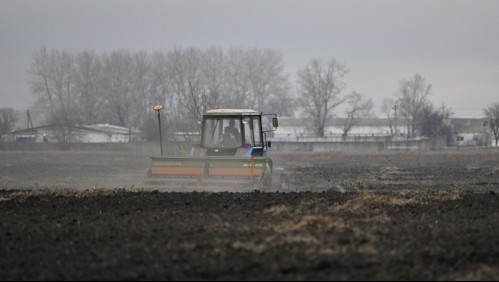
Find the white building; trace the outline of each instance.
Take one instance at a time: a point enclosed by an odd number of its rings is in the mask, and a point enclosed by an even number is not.
[[[15,131],[10,134],[10,141],[37,143],[40,142],[58,142],[70,134],[72,143],[123,143],[133,141],[138,141],[140,137],[140,131],[135,129],[131,129],[119,126],[107,124],[98,124],[94,125],[76,125],[70,128],[71,130],[65,127],[55,125],[51,125],[36,127]]]
[[[348,134],[348,136],[390,136],[393,129],[393,135],[400,136],[405,136],[406,128],[399,122],[396,128],[394,122],[391,129],[389,120],[382,118],[359,118],[354,121],[354,124]],[[315,136],[315,130],[311,119],[301,118],[279,118],[279,126],[274,133],[274,139],[310,138]],[[324,134],[326,138],[331,138],[340,137],[343,135],[344,119],[338,118],[332,118],[327,120],[324,130]]]
[[[448,139],[448,146],[494,146],[495,142],[490,128],[490,123],[489,119],[485,118],[451,118],[451,129],[452,133]]]
[[[486,118],[452,118],[447,121],[451,128],[451,133],[448,137],[447,146],[491,146],[495,145],[490,128],[490,121]],[[349,138],[354,139],[357,137],[372,137],[372,139],[392,136],[393,129],[393,136],[397,138],[404,138],[407,134],[407,129],[401,119],[395,124],[394,120],[390,128],[390,121],[385,118],[361,118],[356,120],[354,125],[348,133]],[[273,135],[273,140],[292,141],[313,141],[316,137],[312,121],[311,119],[301,118],[285,118],[281,117],[279,120],[279,126]],[[327,120],[324,130],[324,138],[333,141],[342,139],[345,118],[332,118]]]

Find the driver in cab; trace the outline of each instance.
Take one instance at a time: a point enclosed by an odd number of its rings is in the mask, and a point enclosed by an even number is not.
[[[241,142],[241,138],[239,130],[235,127],[235,121],[230,119],[229,124],[224,130],[224,131],[226,137],[229,133],[230,135],[231,142],[238,144]]]

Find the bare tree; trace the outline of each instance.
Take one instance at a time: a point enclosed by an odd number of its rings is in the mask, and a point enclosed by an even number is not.
[[[55,139],[62,143],[69,143],[73,140],[72,131],[73,126],[79,122],[80,115],[76,85],[77,81],[75,68],[74,57],[70,53],[53,50],[49,52],[44,46],[33,53],[33,60],[30,71],[31,75],[31,79],[30,84],[32,89],[32,93],[37,97],[37,105],[45,110],[46,120],[52,124],[58,126]]]
[[[417,128],[422,136],[431,137],[445,136],[451,132],[451,128],[449,123],[447,122],[450,117],[453,113],[452,109],[443,104],[436,108],[431,103],[427,102],[422,108],[419,114]]]
[[[372,99],[366,99],[363,95],[358,93],[354,91],[350,94],[346,96],[346,100],[349,107],[345,110],[346,117],[344,122],[343,131],[343,136],[347,136],[349,132],[356,123],[359,117],[369,116],[372,110],[374,105]]]
[[[125,50],[112,51],[109,55],[104,55],[103,62],[104,66],[105,84],[103,91],[104,92],[106,103],[105,102],[106,110],[104,118],[108,121],[115,124],[126,127],[130,126],[133,120],[132,113],[137,102],[137,96],[133,88],[133,70],[132,72],[133,61],[131,53]]]
[[[18,117],[14,111],[13,108],[0,108],[0,142],[4,141],[5,137],[5,135],[11,132],[15,127],[15,125],[18,119]]]
[[[152,107],[159,103],[164,105],[168,109],[167,112],[170,113],[175,109],[171,93],[169,90],[170,86],[170,70],[168,67],[167,57],[165,53],[161,51],[156,51],[152,54],[151,61],[151,85],[148,97],[146,103],[147,103],[146,108],[152,112],[153,112]]]
[[[250,108],[260,111],[273,111],[285,115],[291,114],[289,107],[293,102],[293,98],[289,94],[289,82],[287,77],[284,72],[284,66],[282,55],[277,51],[270,49],[262,49],[254,48],[250,49],[232,48],[227,51],[225,73],[225,99],[223,103],[225,107]]]
[[[275,113],[279,116],[295,117],[296,113],[296,99],[290,94],[288,86],[283,86],[282,91],[276,92],[272,95],[265,101],[266,105],[262,110],[265,111]]]
[[[169,62],[172,73],[171,74],[171,79],[172,91],[178,100],[178,104],[183,110],[178,119],[191,124],[202,119],[202,115],[209,107],[203,98],[205,89],[203,83],[202,68],[201,70],[202,52],[198,49],[194,48],[190,48],[186,50],[176,49],[169,53]]]
[[[232,108],[250,107],[251,95],[251,88],[246,61],[247,62],[245,50],[240,48],[230,48],[227,53],[226,77],[225,90],[227,94],[226,98],[223,104],[223,107]]]
[[[131,71],[132,89],[133,103],[131,107],[131,113],[132,120],[129,124],[130,129],[133,127],[139,127],[147,117],[147,110],[146,110],[152,85],[152,75],[150,61],[146,52],[142,51],[132,54],[132,67]]]
[[[427,84],[425,79],[419,74],[415,74],[415,76],[411,79],[405,79],[401,80],[400,85],[398,99],[398,104],[400,107],[400,111],[402,115],[405,119],[407,131],[412,136],[416,136],[416,126],[418,123],[418,117],[420,117],[420,113],[427,102],[428,97],[431,92],[431,84]]]
[[[326,121],[332,115],[335,108],[344,102],[344,98],[340,94],[343,89],[345,84],[343,78],[347,72],[346,66],[332,58],[326,62],[322,60],[312,59],[306,66],[298,69],[298,92],[299,96],[298,100],[300,105],[304,108],[305,112],[312,118],[317,137],[324,137],[324,129]]]
[[[396,111],[396,105],[397,107],[395,100],[391,98],[384,98],[382,101],[381,107],[381,111],[385,116],[387,119],[390,130],[390,135],[393,136],[396,134],[396,115],[395,117]]]
[[[495,141],[495,146],[499,145],[498,144],[499,138],[499,103],[495,102],[497,103],[494,103],[490,106],[484,109],[484,114],[489,120],[490,124],[490,128],[494,135]]]
[[[85,51],[77,55],[76,60],[76,91],[78,95],[78,102],[81,113],[81,119],[83,123],[90,124],[95,123],[102,120],[103,109],[104,102],[102,90],[103,90],[103,70],[101,61],[98,55],[92,51]]]
[[[151,78],[149,90],[145,98],[145,117],[142,121],[141,127],[143,136],[147,140],[155,140],[159,138],[158,126],[156,117],[156,113],[153,109],[154,105],[162,104],[165,108],[162,112],[161,118],[165,119],[162,123],[166,127],[171,126],[171,121],[173,117],[178,116],[177,112],[179,108],[174,102],[175,99],[173,94],[170,90],[171,84],[170,74],[171,72],[168,66],[168,59],[166,54],[161,51],[156,51],[151,55],[150,66]]]
[[[226,59],[223,50],[218,48],[213,47],[203,52],[201,70],[204,82],[205,88],[202,99],[204,104],[206,104],[207,108],[212,108],[220,106],[227,95],[225,95],[224,90],[225,71],[224,71],[226,64]]]
[[[441,114],[444,119],[444,120],[448,120],[450,117],[454,115],[454,111],[449,107],[446,105],[442,103],[438,108],[437,111]]]
[[[258,49],[254,48],[247,51],[247,57],[246,64],[247,64],[249,80],[251,88],[251,92],[253,100],[250,106],[261,111],[268,111],[271,109],[268,104],[269,97],[276,96],[282,99],[286,99],[285,96],[287,88],[287,80],[284,74],[284,66],[281,54],[274,50],[270,49]]]

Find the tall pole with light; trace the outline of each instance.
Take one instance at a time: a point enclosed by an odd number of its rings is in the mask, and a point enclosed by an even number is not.
[[[158,115],[159,132],[160,138],[160,143],[161,155],[163,155],[163,149],[162,132],[161,121],[160,112],[164,107],[164,106],[160,104],[153,107],[154,110],[157,111]]]

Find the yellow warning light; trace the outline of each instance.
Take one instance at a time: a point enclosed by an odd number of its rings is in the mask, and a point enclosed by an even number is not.
[[[153,108],[154,110],[159,111],[163,109],[165,107],[163,105],[159,104],[160,105],[155,105]]]

